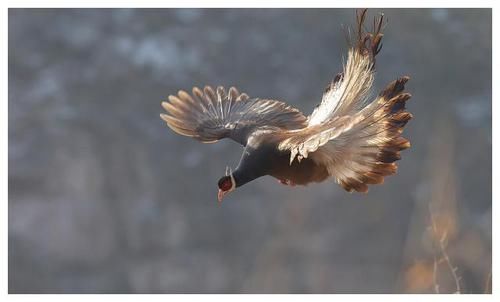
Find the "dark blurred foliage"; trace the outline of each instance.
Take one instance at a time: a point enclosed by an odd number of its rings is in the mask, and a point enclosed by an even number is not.
[[[216,203],[216,182],[228,165],[236,167],[242,148],[229,140],[207,146],[171,132],[159,117],[162,100],[181,89],[189,90],[193,85],[233,85],[252,96],[281,99],[309,113],[319,101],[324,88],[340,69],[347,48],[342,25],[354,24],[355,9],[9,9],[9,292],[14,293],[385,293],[413,292],[456,291],[454,279],[437,243],[441,241],[453,267],[457,268],[462,293],[488,293],[491,268],[492,145],[491,132],[492,78],[491,9],[370,9],[371,15],[383,10],[388,19],[374,93],[399,76],[410,75],[408,89],[413,95],[408,107],[415,117],[406,127],[405,136],[411,140],[412,148],[404,152],[397,176],[390,176],[382,186],[372,186],[368,194],[349,194],[332,182],[293,188],[280,185],[273,179],[266,176],[233,192],[219,208]],[[437,228],[431,229],[430,212]]]

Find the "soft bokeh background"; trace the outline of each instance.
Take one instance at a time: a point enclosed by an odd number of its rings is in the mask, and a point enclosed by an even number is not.
[[[283,186],[266,176],[233,192],[219,208],[216,203],[216,182],[228,165],[236,167],[242,148],[229,140],[208,146],[171,132],[159,117],[161,100],[181,89],[189,90],[193,85],[235,85],[252,96],[282,99],[309,113],[320,100],[323,89],[340,69],[346,46],[341,25],[354,24],[354,9],[9,9],[9,292],[14,293],[377,293],[454,292],[458,289],[447,262],[440,260],[445,252],[456,271],[462,293],[490,292],[491,262],[492,148],[491,133],[491,9],[370,9],[371,15],[383,10],[389,19],[383,49],[379,57],[375,93],[400,75],[412,76],[407,88],[413,95],[408,106],[414,117],[404,134],[412,141],[412,148],[404,152],[397,176],[387,177],[385,185],[373,187],[367,195],[347,193],[333,182],[293,188]]]

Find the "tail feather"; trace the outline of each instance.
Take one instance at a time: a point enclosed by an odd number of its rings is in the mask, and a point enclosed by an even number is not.
[[[403,77],[387,85],[376,99],[357,114],[362,117],[358,123],[349,130],[329,142],[310,155],[312,159],[326,165],[330,175],[347,191],[367,192],[369,184],[380,184],[384,182],[384,177],[395,174],[397,170],[396,161],[401,159],[400,151],[410,148],[410,142],[401,135],[405,126],[412,116],[406,109],[406,102],[412,96],[404,91],[405,84],[410,78]]]

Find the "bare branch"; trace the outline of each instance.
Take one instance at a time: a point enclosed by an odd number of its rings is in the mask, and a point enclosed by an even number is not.
[[[446,250],[447,230],[445,230],[441,236],[439,241],[437,243],[442,259],[447,265],[449,269],[450,273],[453,278],[455,282],[456,289],[455,293],[461,293],[461,288],[460,283],[461,277],[457,274],[458,268],[452,265],[451,261],[448,254]],[[438,230],[435,222],[433,212],[430,203],[429,208],[432,230],[435,236],[435,237],[439,236]],[[434,268],[435,272],[434,277],[434,284],[436,293],[439,293],[439,286],[437,282],[437,268],[438,262],[436,262],[436,257],[434,256],[435,261],[434,262]],[[437,287],[437,292],[436,290]]]
[[[437,273],[438,263],[436,257],[436,255],[434,255],[433,273],[433,281],[435,293],[438,294],[440,293],[439,289],[439,285],[437,281]]]

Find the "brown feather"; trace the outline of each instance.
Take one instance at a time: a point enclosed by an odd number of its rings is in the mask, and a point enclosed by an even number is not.
[[[406,123],[413,117],[405,108],[405,103],[412,96],[404,91],[404,84],[408,81],[408,77],[404,77],[391,83],[380,93],[378,98],[357,113],[351,116],[334,117],[329,121],[318,125],[310,126],[301,130],[289,131],[288,135],[279,146],[282,150],[290,149],[292,157],[305,158],[309,157],[317,163],[326,166],[330,176],[334,177],[341,186],[348,191],[366,192],[368,189],[367,184],[381,184],[385,176],[393,175],[398,171],[395,162],[401,158],[400,151],[409,148],[410,144],[408,140],[400,136]]]

